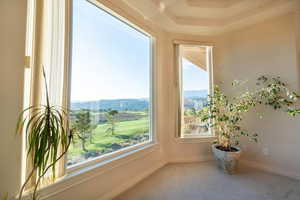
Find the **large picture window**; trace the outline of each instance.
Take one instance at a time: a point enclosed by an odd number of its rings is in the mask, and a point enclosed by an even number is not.
[[[207,124],[202,122],[198,116],[199,111],[208,105],[208,96],[212,91],[212,57],[211,55],[212,51],[212,47],[208,46],[186,45],[178,45],[179,60],[180,90],[180,114],[179,119],[180,131],[181,137],[203,137],[212,135],[210,128],[205,125]]]
[[[152,40],[151,36],[121,20],[104,10],[85,0],[77,0],[73,2],[72,47],[70,93],[70,110],[71,128],[76,134],[75,142],[71,147],[67,156],[67,167],[71,167],[78,164],[127,148],[152,141],[151,120],[152,111],[151,100],[151,59]]]

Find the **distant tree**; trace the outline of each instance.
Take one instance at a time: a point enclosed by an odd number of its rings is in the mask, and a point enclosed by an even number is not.
[[[87,152],[88,151],[86,148],[86,144],[88,140],[92,143],[92,139],[94,132],[95,127],[96,129],[96,124],[93,124],[90,118],[90,112],[89,110],[81,109],[75,113],[75,120],[73,120],[71,125],[73,130],[76,131],[76,135],[81,142],[81,146],[83,151]]]
[[[195,108],[188,108],[190,109],[186,110],[184,114],[187,116],[191,116],[195,117],[197,115],[196,110]]]
[[[116,110],[108,110],[105,115],[108,125],[108,129],[107,127],[106,132],[112,134],[110,135],[114,135],[116,127],[116,125],[117,121],[116,116],[118,113],[118,111]]]

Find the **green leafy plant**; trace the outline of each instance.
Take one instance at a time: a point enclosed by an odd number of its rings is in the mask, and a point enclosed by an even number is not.
[[[32,188],[32,199],[34,200],[38,199],[37,190],[43,178],[49,170],[52,170],[52,180],[54,180],[56,175],[56,164],[67,152],[73,137],[72,131],[68,131],[69,121],[66,109],[56,106],[50,105],[46,76],[43,68],[43,74],[45,82],[46,96],[46,104],[44,105],[31,106],[23,111],[19,116],[16,132],[20,134],[26,133],[27,145],[27,157],[31,163],[32,168],[21,188],[19,194],[19,200],[22,199],[24,190],[28,185],[31,179],[34,179],[34,184]]]
[[[273,78],[269,78],[265,76],[262,76],[257,79],[257,88],[251,92],[247,90],[236,97],[230,98],[223,93],[219,86],[215,86],[213,95],[209,95],[208,106],[198,112],[200,119],[207,124],[207,126],[213,127],[214,132],[217,138],[216,143],[221,150],[228,151],[233,151],[232,145],[238,145],[240,136],[246,136],[250,138],[250,140],[257,142],[258,140],[258,133],[250,133],[242,127],[242,122],[245,116],[245,114],[258,105],[262,105],[271,106],[274,110],[285,109],[290,115],[294,116],[300,113],[300,110],[292,107],[300,97],[297,93],[289,90],[286,84],[281,81],[279,77]],[[235,81],[232,86],[234,86],[239,82]]]
[[[1,199],[2,200],[8,200],[9,199],[8,194],[7,192],[5,195],[1,196],[0,200]]]

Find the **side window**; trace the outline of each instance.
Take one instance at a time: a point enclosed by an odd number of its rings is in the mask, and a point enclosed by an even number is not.
[[[179,45],[180,78],[181,100],[181,111],[180,126],[181,137],[188,137],[211,136],[210,130],[197,116],[197,112],[207,106],[208,102],[208,96],[212,90],[212,75],[211,56],[211,52],[212,47],[205,46],[183,45]]]

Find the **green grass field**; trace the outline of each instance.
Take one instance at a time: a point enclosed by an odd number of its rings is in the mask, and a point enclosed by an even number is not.
[[[131,141],[136,140],[136,136],[147,134],[149,131],[149,118],[142,118],[137,120],[129,121],[118,122],[116,128],[114,135],[106,132],[108,125],[106,124],[102,124],[98,125],[94,131],[94,135],[91,144],[89,141],[85,144],[89,152],[93,152],[110,151],[113,144],[118,144],[123,145],[121,144],[127,143]],[[69,150],[68,155],[68,161],[74,162],[78,157],[83,156],[88,153],[82,150],[80,140],[76,140],[74,144],[72,144]]]

